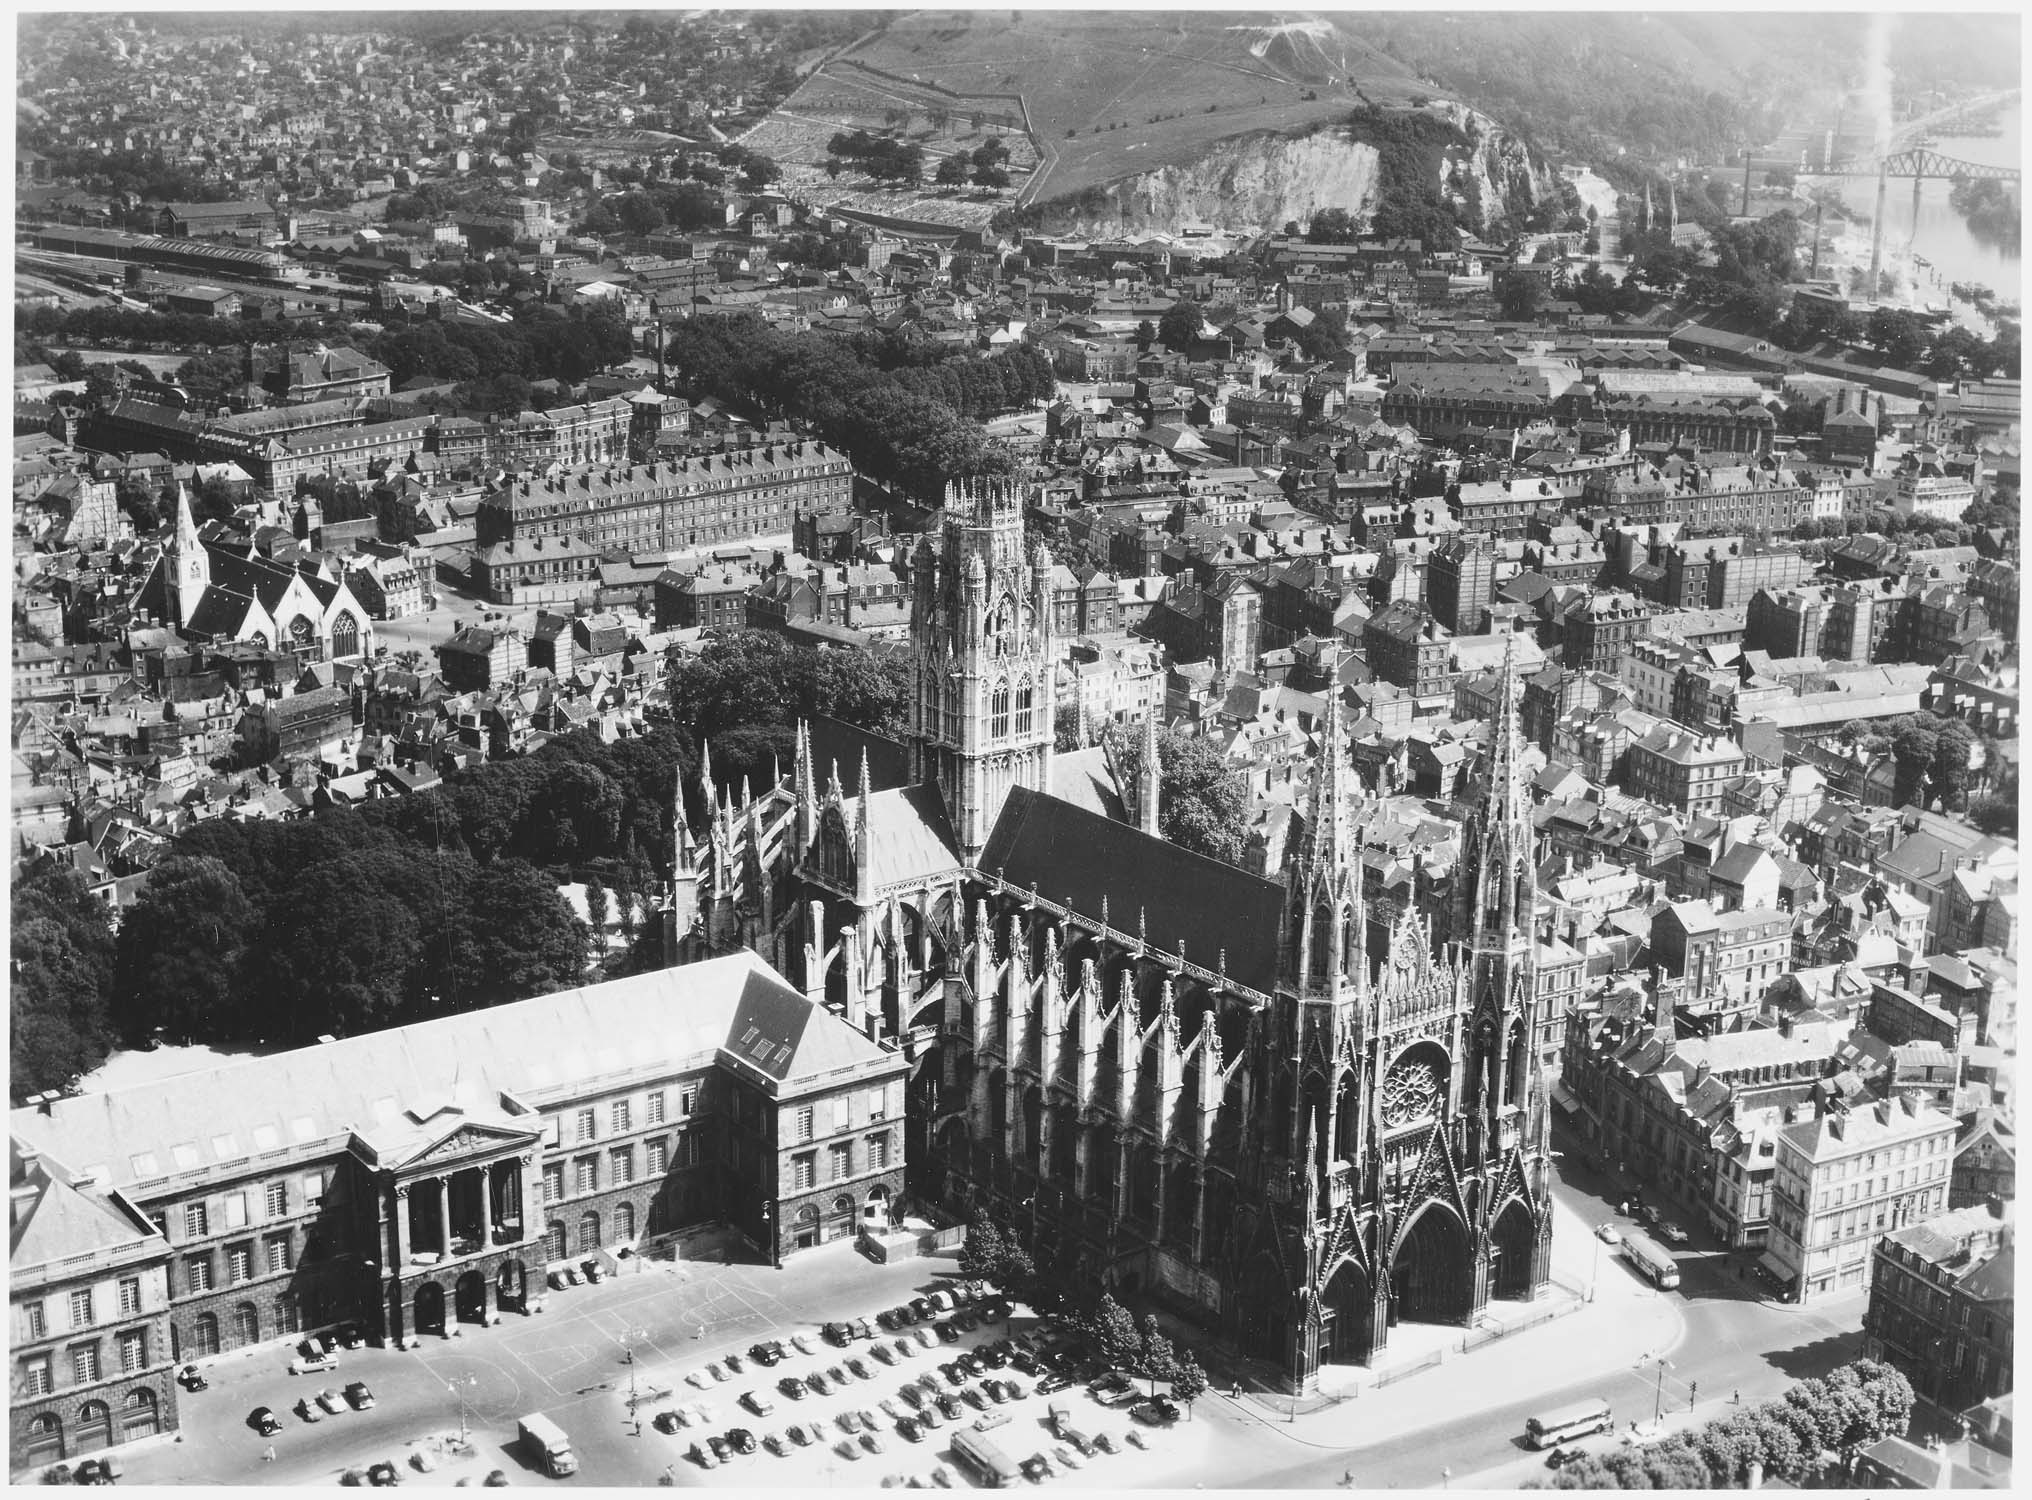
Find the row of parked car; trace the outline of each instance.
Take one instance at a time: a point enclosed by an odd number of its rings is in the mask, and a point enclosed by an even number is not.
[[[318,1423],[328,1414],[336,1415],[349,1410],[363,1411],[375,1406],[374,1394],[364,1381],[355,1381],[345,1386],[343,1395],[336,1389],[327,1387],[298,1401],[292,1409],[304,1423]],[[260,1406],[253,1409],[247,1420],[248,1426],[262,1436],[271,1436],[281,1430],[283,1425],[270,1407]]]

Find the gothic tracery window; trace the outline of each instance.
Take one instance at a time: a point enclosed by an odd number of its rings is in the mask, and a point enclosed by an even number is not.
[[[1388,1069],[1383,1082],[1382,1112],[1385,1125],[1396,1127],[1436,1115],[1444,1092],[1439,1070],[1428,1060],[1409,1057],[1398,1060]]]

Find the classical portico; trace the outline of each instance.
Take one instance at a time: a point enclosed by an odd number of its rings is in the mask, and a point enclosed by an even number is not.
[[[527,1205],[541,1201],[539,1132],[535,1115],[441,1101],[397,1113],[380,1129],[354,1133],[354,1152],[371,1174],[377,1242],[385,1249],[384,1304],[388,1334],[448,1333],[455,1322],[488,1322],[501,1307],[519,1307],[527,1289],[528,1252],[536,1236]]]

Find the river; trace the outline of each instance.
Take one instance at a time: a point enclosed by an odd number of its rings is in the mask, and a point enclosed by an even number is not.
[[[2020,252],[2006,253],[1994,244],[1978,239],[1949,201],[1951,183],[1927,178],[1921,187],[1915,236],[1911,179],[1892,178],[1889,185],[1885,247],[1887,255],[1915,253],[1932,264],[1918,273],[1929,278],[1920,289],[1923,300],[1946,302],[1949,285],[1957,280],[1987,285],[2008,302],[2022,301],[2022,262]],[[1938,133],[1932,150],[1949,158],[1988,165],[2022,168],[2022,105],[2014,105],[1998,117],[1996,135],[1966,137]],[[1867,179],[1843,179],[1846,200],[1861,213],[1872,212],[1876,185]],[[1937,274],[1937,287],[1929,279]]]

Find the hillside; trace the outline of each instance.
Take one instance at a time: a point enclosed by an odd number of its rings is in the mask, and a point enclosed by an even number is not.
[[[900,128],[931,155],[969,145],[971,117],[984,115],[983,131],[1028,127],[1042,160],[1035,175],[1011,192],[1023,202],[1067,197],[1133,173],[1194,163],[1219,141],[1257,132],[1299,130],[1340,118],[1364,96],[1379,102],[1405,102],[1419,90],[1406,69],[1325,20],[1279,25],[1261,13],[1037,12],[902,13],[808,80],[748,143],[782,161],[823,160],[793,133],[800,122],[813,140],[845,123],[882,125],[894,110],[912,112]]]

